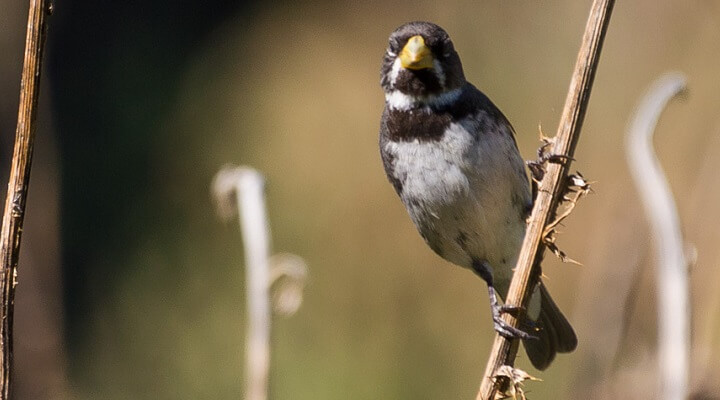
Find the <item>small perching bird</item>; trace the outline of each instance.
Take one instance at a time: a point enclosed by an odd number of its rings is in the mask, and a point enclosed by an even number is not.
[[[512,126],[502,113],[488,98],[465,79],[461,61],[447,33],[437,25],[427,22],[411,22],[397,28],[390,36],[381,71],[381,85],[384,90],[386,102],[380,129],[380,151],[386,173],[421,235],[432,250],[448,261],[472,270],[487,283],[495,331],[504,336],[523,339],[528,356],[535,367],[542,370],[548,367],[557,352],[570,352],[576,348],[577,338],[571,326],[553,301],[543,284],[539,283],[532,296],[527,312],[535,331],[531,335],[502,321],[501,314],[514,308],[498,303],[498,295],[503,298],[507,295],[512,274],[525,233],[525,220],[532,206],[532,198],[523,160],[518,151]]]

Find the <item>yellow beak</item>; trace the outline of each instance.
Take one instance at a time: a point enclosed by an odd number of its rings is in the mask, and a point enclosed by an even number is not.
[[[433,62],[434,58],[429,48],[425,45],[423,37],[419,35],[411,37],[403,48],[399,56],[403,68],[417,70],[431,68],[433,67]]]

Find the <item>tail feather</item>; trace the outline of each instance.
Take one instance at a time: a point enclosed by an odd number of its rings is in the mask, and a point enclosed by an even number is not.
[[[539,290],[541,298],[541,308],[539,317],[536,324],[538,340],[524,340],[526,352],[533,366],[539,370],[543,370],[547,368],[555,358],[556,353],[565,353],[573,351],[577,346],[577,337],[572,327],[553,300],[542,282],[539,286]]]

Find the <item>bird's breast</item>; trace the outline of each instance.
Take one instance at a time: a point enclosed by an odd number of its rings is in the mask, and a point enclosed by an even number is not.
[[[451,123],[438,128],[436,132],[428,132],[428,136],[417,137],[408,141],[388,141],[383,148],[394,160],[392,173],[402,180],[402,191],[399,195],[405,200],[410,201],[417,199],[428,205],[438,205],[452,203],[455,199],[467,195],[470,183],[464,171],[467,167],[468,159],[466,155],[473,146],[474,139],[470,133],[459,125]],[[426,131],[427,126],[421,125],[416,129]]]
[[[428,244],[439,254],[450,261],[463,266],[469,266],[473,258],[511,262],[518,243],[524,234],[524,218],[517,202],[529,203],[529,196],[524,167],[508,128],[489,126],[480,115],[455,122],[449,122],[440,132],[433,135],[434,140],[424,140],[419,137],[412,140],[384,140],[382,145],[383,158],[389,161],[386,165],[386,171],[392,180],[397,182],[396,188],[413,221]]]

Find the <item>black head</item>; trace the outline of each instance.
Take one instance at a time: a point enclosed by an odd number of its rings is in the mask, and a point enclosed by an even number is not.
[[[390,36],[389,45],[384,57],[381,72],[381,84],[386,92],[397,90],[405,94],[416,97],[425,97],[437,94],[463,86],[465,82],[461,61],[447,33],[438,25],[428,22],[417,21],[405,24],[396,29]]]

